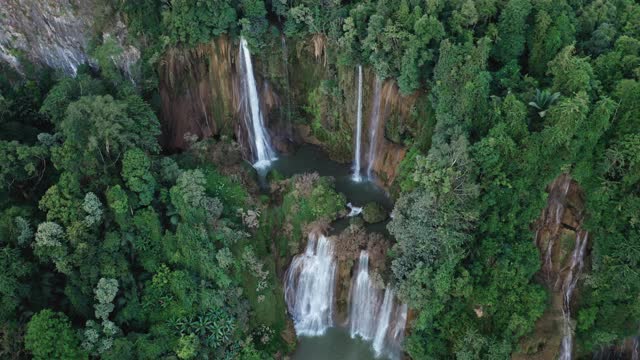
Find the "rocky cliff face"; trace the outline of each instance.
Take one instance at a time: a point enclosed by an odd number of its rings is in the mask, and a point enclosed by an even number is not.
[[[0,9],[0,59],[19,72],[23,70],[22,60],[27,60],[35,64],[47,66],[61,71],[69,75],[75,75],[79,66],[86,63],[93,63],[88,54],[90,39],[95,35],[112,37],[120,44],[123,50],[122,54],[113,59],[117,66],[130,76],[132,65],[138,60],[140,53],[136,48],[126,45],[127,28],[117,14],[111,14],[108,21],[97,21],[99,13],[110,13],[103,3],[97,0],[4,0]]]
[[[255,75],[259,88],[262,110],[273,142],[278,151],[287,152],[292,144],[310,143],[321,146],[335,161],[352,162],[356,111],[357,81],[354,69],[344,67],[330,68],[325,64],[326,49],[314,38],[304,41],[295,41],[282,38],[279,45],[252,57]],[[248,149],[241,111],[237,57],[239,52],[238,44],[226,37],[221,37],[209,43],[190,49],[173,48],[167,51],[160,65],[160,92],[162,101],[163,143],[167,148],[182,149],[186,147],[185,134],[195,135],[199,138],[224,135],[238,139],[244,149]],[[406,150],[402,145],[389,139],[386,129],[388,121],[401,122],[410,118],[416,96],[402,97],[394,80],[384,81],[380,92],[378,134],[372,169],[382,185],[389,186],[396,177],[397,167],[404,157]],[[365,85],[363,91],[363,149],[368,148],[371,117],[375,76],[371,70],[365,70]]]
[[[239,53],[238,44],[233,42],[227,37],[220,37],[210,43],[200,45],[194,48],[173,48],[168,50],[160,63],[160,79],[159,88],[162,101],[161,116],[163,131],[163,145],[170,149],[184,149],[188,143],[187,138],[190,134],[200,139],[215,136],[235,137],[242,146],[245,158],[249,158],[245,126],[242,117],[242,112],[238,57]],[[279,97],[264,77],[257,73],[256,78],[259,85],[262,112],[267,115],[280,105]],[[272,121],[270,117],[264,117],[268,127]],[[277,131],[272,131],[272,138],[277,136]]]
[[[577,271],[578,260],[582,263],[581,269],[587,270],[589,243],[588,234],[582,228],[584,217],[584,194],[578,183],[571,178],[569,174],[561,174],[547,188],[548,195],[547,204],[535,226],[535,241],[540,253],[541,269],[539,273],[539,281],[548,287],[551,299],[550,305],[537,323],[533,334],[521,342],[523,353],[513,355],[513,359],[557,359],[561,351],[567,324],[574,326],[576,299],[579,295],[579,286],[583,271]],[[570,293],[567,292],[573,282],[574,287]],[[584,243],[583,252],[578,247]],[[570,320],[565,323],[567,314]]]

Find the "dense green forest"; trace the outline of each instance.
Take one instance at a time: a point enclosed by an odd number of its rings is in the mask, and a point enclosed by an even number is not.
[[[235,43],[243,35],[256,58],[268,58],[284,37],[292,43],[312,42],[327,74],[322,86],[289,114],[299,124],[307,124],[321,140],[323,133],[335,154],[353,152],[352,137],[338,137],[316,119],[339,88],[341,69],[364,65],[380,79],[395,81],[401,96],[418,98],[401,130],[384,130],[407,150],[389,191],[394,201],[393,216],[386,228],[393,245],[386,255],[389,266],[385,277],[412,311],[403,349],[411,359],[507,359],[536,351],[536,324],[552,306],[553,286],[543,279],[535,225],[547,204],[547,187],[561,174],[568,174],[581,191],[584,217],[579,229],[589,232],[589,255],[574,308],[575,358],[587,358],[639,334],[640,318],[640,4],[633,0],[374,0],[356,1],[322,0],[211,0],[104,0],[96,12],[96,28],[116,14],[124,19],[131,43],[142,50],[133,81],[110,60],[123,50],[110,39],[97,36],[90,43],[95,64],[82,65],[74,77],[26,62],[22,74],[3,66],[0,80],[0,359],[282,359],[296,347],[283,296],[282,270],[305,238],[306,224],[337,219],[346,202],[330,178],[299,175],[288,179],[276,172],[269,173],[270,192],[247,180],[259,176],[242,158],[233,136],[219,134],[205,139],[190,138],[186,150],[162,149],[159,87],[166,54],[177,48],[190,49],[225,36]]]

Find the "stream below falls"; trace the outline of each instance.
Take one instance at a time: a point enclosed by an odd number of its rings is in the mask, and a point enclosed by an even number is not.
[[[291,358],[293,360],[371,360],[376,359],[375,355],[370,343],[359,338],[352,338],[347,329],[340,327],[333,327],[328,329],[324,335],[315,337],[300,337],[298,343],[297,347]]]

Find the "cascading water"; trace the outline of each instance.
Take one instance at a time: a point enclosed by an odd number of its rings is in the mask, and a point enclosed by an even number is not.
[[[543,253],[544,259],[544,263],[543,268],[547,275],[551,273],[553,266],[552,259],[553,249],[558,234],[562,224],[562,217],[565,211],[567,196],[571,186],[571,177],[567,174],[563,174],[554,180],[550,187],[550,190],[547,202],[547,206],[543,215],[543,225],[551,230],[551,235]],[[535,242],[539,241],[539,228],[535,236]]]
[[[359,336],[366,340],[371,340],[375,333],[375,320],[378,308],[378,290],[374,288],[368,273],[368,263],[369,257],[367,251],[361,251],[356,276],[351,295],[350,312],[350,333],[352,337]]]
[[[369,268],[368,264],[369,256],[367,251],[361,251],[358,265],[351,291],[349,311],[349,325],[351,337],[360,337],[366,340],[372,340],[372,345],[376,356],[386,355],[391,358],[398,358],[400,353],[401,345],[403,339],[407,316],[407,304],[396,304],[394,291],[389,287],[385,288],[384,297],[380,299],[381,291],[375,288],[368,272]]]
[[[323,235],[310,233],[305,253],[295,256],[285,276],[286,281],[285,288],[285,299],[289,311],[293,318],[297,336],[318,336],[324,334],[327,328],[333,325],[333,309],[336,265],[333,254],[333,244]]]
[[[350,210],[349,215],[348,213],[347,217],[352,217],[357,216],[362,213],[363,209],[362,207],[358,207],[349,202],[348,204],[347,202],[347,206]]]
[[[371,180],[372,171],[375,160],[376,151],[376,147],[378,142],[378,131],[380,116],[380,95],[382,83],[380,79],[376,77],[375,85],[373,102],[373,106],[371,110],[371,115],[369,123],[369,147],[368,156],[367,177]]]
[[[361,166],[360,162],[361,158],[361,144],[362,122],[362,95],[363,77],[362,66],[358,64],[358,82],[357,105],[356,127],[355,142],[355,148],[354,157],[353,172],[352,179],[357,182],[362,181],[361,174]]]
[[[571,303],[573,292],[574,291],[584,264],[584,257],[588,241],[588,232],[584,231],[578,231],[576,238],[576,243],[572,255],[569,271],[565,278],[562,288],[563,294],[563,332],[564,330],[559,359],[562,360],[572,360],[573,338],[573,331],[571,323]]]
[[[244,117],[254,162],[254,167],[259,168],[266,168],[275,158],[275,153],[271,145],[268,133],[264,126],[264,122],[262,117],[251,57],[247,42],[242,36],[240,42],[240,52],[239,57],[242,70],[241,77],[242,104],[244,108]]]
[[[407,304],[402,304],[397,308],[396,321],[396,325],[393,332],[392,337],[393,342],[399,348],[404,338],[404,335],[407,318],[408,312],[408,308]]]
[[[373,342],[373,347],[376,355],[380,355],[384,349],[385,343],[387,336],[387,332],[390,324],[391,316],[393,308],[393,303],[394,291],[389,288],[385,289],[384,299],[379,312],[378,317],[375,336]]]

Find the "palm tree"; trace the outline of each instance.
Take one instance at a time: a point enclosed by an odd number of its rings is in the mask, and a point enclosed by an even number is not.
[[[551,105],[560,97],[560,93],[558,92],[552,94],[547,90],[540,91],[539,89],[536,89],[536,95],[533,101],[529,102],[528,104],[533,107],[537,109],[540,117],[543,118]]]

